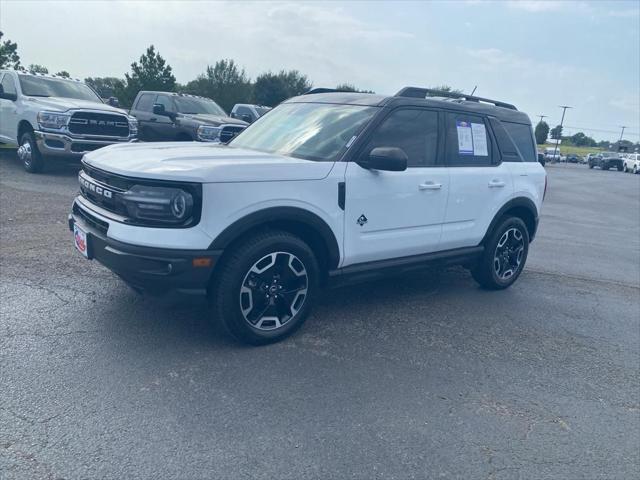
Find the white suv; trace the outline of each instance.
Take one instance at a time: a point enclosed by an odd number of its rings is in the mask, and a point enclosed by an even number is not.
[[[160,294],[170,289],[206,292],[221,323],[238,339],[255,345],[278,340],[295,331],[303,322],[320,287],[327,283],[353,281],[391,272],[400,273],[433,264],[462,264],[469,268],[474,278],[486,288],[501,289],[510,286],[522,272],[535,233],[546,186],[546,170],[537,162],[534,138],[529,117],[507,103],[407,86],[393,97],[355,93],[313,93],[290,99],[251,125],[229,144],[179,143],[115,145],[85,155],[79,178],[81,192],[75,200],[69,222],[77,248],[85,257],[97,259],[136,289]]]
[[[632,172],[636,174],[640,173],[640,154],[636,153],[632,153],[630,154],[626,154],[623,159],[623,172]]]
[[[137,121],[123,110],[105,104],[95,91],[82,82],[60,77],[9,70],[0,70],[0,142],[18,146],[18,156],[27,171],[33,174],[42,171],[46,157],[81,158],[84,153],[115,143],[123,143],[135,141],[137,137]]]

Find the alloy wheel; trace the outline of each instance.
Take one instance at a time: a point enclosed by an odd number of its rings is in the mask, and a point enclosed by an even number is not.
[[[18,157],[26,166],[30,166],[32,162],[33,157],[33,153],[31,144],[28,140],[24,140],[21,146],[18,148],[17,153]]]
[[[306,299],[309,285],[309,279],[306,268],[300,259],[292,253],[279,251],[267,254],[253,264],[245,276],[240,289],[240,306],[243,317],[253,328],[266,331],[280,328],[292,320],[301,309]]]
[[[510,228],[503,233],[498,242],[494,255],[494,269],[497,276],[501,281],[506,281],[518,272],[521,267],[525,247],[524,237],[521,231],[516,228]]]

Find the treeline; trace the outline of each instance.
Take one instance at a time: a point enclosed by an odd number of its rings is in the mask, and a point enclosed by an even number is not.
[[[640,143],[634,143],[628,140],[621,140],[614,142],[607,140],[598,141],[582,132],[578,132],[570,136],[563,136],[563,127],[560,125],[550,129],[549,125],[544,121],[540,121],[536,126],[534,131],[537,145],[542,145],[546,143],[548,139],[555,140],[560,139],[563,145],[568,145],[580,147],[594,147],[607,149],[614,144],[618,147],[621,146],[626,147],[631,150],[633,148],[640,147]]]

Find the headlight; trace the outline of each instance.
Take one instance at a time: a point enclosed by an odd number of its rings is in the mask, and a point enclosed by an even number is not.
[[[68,124],[70,118],[69,114],[50,112],[42,111],[38,113],[37,119],[39,124],[41,128],[60,129]]]
[[[221,127],[215,127],[206,125],[202,125],[198,127],[197,134],[197,139],[201,141],[219,141],[220,133],[222,131]]]
[[[183,224],[192,217],[194,203],[193,196],[188,192],[179,188],[147,186],[141,185],[135,185],[122,195],[122,199],[130,216],[135,219],[171,224]]]
[[[129,134],[132,135],[137,135],[138,131],[138,124],[137,119],[133,117],[129,117],[128,119],[129,127]]]

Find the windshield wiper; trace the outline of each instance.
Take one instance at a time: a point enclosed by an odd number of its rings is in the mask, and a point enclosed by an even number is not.
[[[38,94],[25,94],[26,96],[37,97],[44,97],[48,98],[52,96],[48,95]]]

